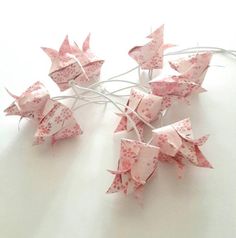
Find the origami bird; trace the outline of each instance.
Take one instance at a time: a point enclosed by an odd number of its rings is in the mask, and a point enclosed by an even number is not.
[[[203,136],[198,139],[194,139],[190,120],[191,119],[187,118],[183,120],[170,125],[153,130],[153,138],[151,144],[160,148],[159,160],[176,163],[178,167],[178,171],[179,177],[181,177],[186,163],[190,163],[194,165],[199,167],[212,168],[212,166],[207,160],[198,147],[203,145],[207,140],[209,135]]]
[[[141,118],[147,122],[151,122],[157,119],[159,115],[161,108],[162,101],[162,97],[161,97],[143,92],[137,89],[132,88],[131,91],[130,96],[127,103],[127,108],[123,111],[128,114],[135,124],[139,131],[141,138],[143,137],[144,127],[144,122],[137,117],[131,110],[135,111]],[[115,131],[115,132],[126,131],[130,131],[134,128],[133,127],[132,123],[128,120],[125,114],[117,114],[121,116],[121,119]]]
[[[15,99],[13,103],[7,108],[3,111],[8,115],[17,115],[23,117],[27,117],[33,119],[37,121],[40,113],[43,109],[48,99],[50,98],[48,90],[45,87],[41,82],[37,81],[24,92],[19,96],[17,96],[13,94],[8,91],[9,94]]]
[[[162,25],[152,33],[146,37],[151,40],[146,44],[141,46],[136,46],[129,50],[128,54],[131,57],[138,63],[142,70],[143,69],[151,70],[156,69],[161,69],[163,66],[163,54],[164,50],[168,48],[174,46],[170,44],[164,44],[163,35],[164,29],[164,25]]]
[[[121,142],[120,152],[120,156],[117,170],[113,171],[109,170],[115,177],[112,184],[108,190],[107,193],[123,192],[125,194],[131,194],[142,190],[142,188],[154,174],[157,167],[158,161],[159,148],[158,147],[132,140],[122,139]]]
[[[177,71],[186,77],[191,81],[197,84],[201,85],[204,79],[206,74],[212,57],[212,53],[210,52],[206,52],[204,53],[197,53],[196,55],[192,55],[174,60],[169,62],[170,66]]]
[[[79,84],[87,82],[93,82],[99,79],[100,75],[101,68],[104,62],[103,60],[98,59],[94,56],[90,50],[90,44],[89,46],[90,38],[90,33],[84,42],[81,50],[75,42],[72,46],[69,42],[67,35],[58,51],[49,48],[43,47],[42,48],[47,55],[51,58],[52,64],[49,75],[59,87],[61,91],[63,91],[70,88],[69,81],[73,80]]]

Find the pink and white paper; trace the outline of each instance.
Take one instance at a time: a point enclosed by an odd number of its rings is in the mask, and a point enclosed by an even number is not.
[[[141,138],[143,137],[144,129],[144,122],[137,117],[131,110],[135,111],[142,119],[149,123],[157,119],[160,113],[162,104],[162,97],[147,93],[141,91],[133,88],[131,91],[129,99],[127,103],[127,108],[123,111],[128,114],[135,124],[139,131]],[[132,124],[128,119],[125,114],[117,114],[121,116],[121,119],[115,131],[115,132],[126,131],[130,131],[134,128]]]
[[[82,131],[79,125],[76,121],[71,110],[64,105],[54,100],[50,99],[50,95],[45,87],[41,82],[38,81],[31,86],[23,93],[19,96],[12,95],[9,91],[10,95],[16,100],[5,110],[6,115],[17,115],[23,117],[27,117],[36,121],[38,128],[35,134],[35,139],[34,144],[40,144],[44,142],[47,138],[51,139],[52,144],[61,139],[64,139],[78,135],[82,134]]]
[[[179,100],[183,100],[189,103],[189,98],[194,94],[205,92],[206,90],[203,88],[198,84],[189,80],[189,78],[183,75],[178,75],[180,76],[172,76],[164,78],[156,79],[153,80],[149,82],[149,84],[151,88],[152,94],[157,95],[163,97],[162,110],[169,108],[173,103],[178,101]]]
[[[23,117],[27,117],[29,118],[38,120],[38,116],[39,114],[43,109],[48,99],[50,98],[48,90],[45,87],[41,82],[37,81],[32,85],[24,92],[19,96],[17,96],[13,94],[8,91],[9,94],[15,99],[13,103],[7,108],[3,111],[8,115],[17,115]]]
[[[37,131],[36,130],[34,144],[37,145],[42,143],[48,138],[50,138],[52,144],[56,143],[59,140],[68,138],[82,134],[82,131],[79,125],[76,121],[71,110],[67,107],[59,102],[49,99],[46,104],[42,113],[40,116],[40,119]]]
[[[160,148],[159,160],[176,163],[178,168],[179,177],[181,177],[185,166],[188,163],[192,164],[199,167],[212,168],[212,166],[207,160],[201,151],[200,152],[199,146],[202,146],[207,140],[209,136],[203,136],[198,139],[193,139],[193,133],[191,123],[189,118],[183,120],[170,125],[153,130],[153,135],[152,144]]]
[[[163,54],[164,50],[168,48],[174,46],[169,44],[164,44],[163,36],[164,34],[164,25],[162,25],[152,33],[146,37],[151,40],[146,44],[141,46],[136,46],[131,49],[128,53],[139,65],[142,69],[152,70],[155,69],[159,69],[163,68]]]
[[[177,71],[186,77],[191,81],[197,84],[202,84],[206,74],[212,57],[212,53],[208,52],[204,52],[206,53],[199,53],[195,55],[192,55],[185,57],[177,59],[178,60],[169,61],[170,66]]]
[[[132,140],[122,139],[121,142],[120,152],[120,156],[117,170],[113,171],[109,170],[115,177],[112,184],[108,190],[107,193],[123,192],[125,194],[129,194],[141,192],[143,187],[154,174],[158,164],[158,159],[159,149],[158,147]]]
[[[84,83],[88,83],[93,82],[98,80],[100,76],[101,68],[104,62],[103,60],[97,59],[90,49],[90,33],[84,42],[81,50],[76,43],[70,44],[67,35],[58,51],[49,48],[43,47],[42,48],[50,58],[52,62],[52,65],[50,70],[49,75],[53,80],[57,84],[61,91],[63,91],[70,88],[69,81],[72,80],[79,84]]]

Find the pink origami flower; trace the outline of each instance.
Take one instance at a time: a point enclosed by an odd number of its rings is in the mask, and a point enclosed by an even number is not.
[[[143,136],[144,128],[144,122],[141,121],[133,112],[128,109],[130,109],[136,112],[141,118],[150,123],[158,118],[161,108],[162,101],[162,97],[157,96],[152,94],[149,94],[133,88],[130,95],[127,105],[130,108],[125,108],[125,113],[127,113],[131,118],[137,127],[140,133],[141,138]],[[131,131],[133,128],[132,124],[125,115],[121,114],[122,117],[115,131],[116,132],[125,131]]]
[[[101,67],[104,62],[103,60],[96,59],[96,57],[91,53],[89,45],[90,37],[90,33],[83,43],[82,51],[76,44],[70,45],[67,35],[60,48],[59,52],[53,49],[42,47],[42,48],[47,54],[51,58],[52,64],[49,75],[59,87],[61,91],[67,90],[70,86],[68,81],[73,80],[79,84],[87,82],[93,82],[99,79],[100,75]]]
[[[79,125],[76,121],[71,110],[69,108],[62,104],[58,102],[51,99],[48,99],[43,111],[40,116],[40,118],[38,128],[35,134],[35,139],[34,143],[35,145],[43,143],[47,138],[50,138],[52,144],[61,139],[64,139],[72,137],[78,135],[82,134],[82,131]]]
[[[208,52],[204,53],[200,53],[186,57],[178,59],[174,61],[170,61],[169,63],[171,67],[183,75],[184,75],[189,78],[189,80],[197,84],[201,85],[204,79],[208,69],[210,61],[212,57],[212,53]]]
[[[190,163],[194,165],[199,167],[203,167],[212,168],[211,164],[207,160],[198,147],[203,145],[207,140],[209,136],[204,136],[198,139],[194,139],[190,119],[188,118],[183,120],[167,126],[153,130],[153,137],[152,144],[159,147],[160,149],[159,159],[163,161],[171,162],[175,162],[178,167],[179,177],[181,177],[186,163]]]
[[[141,143],[137,141],[125,139],[121,140],[120,156],[118,164],[118,168],[117,171],[109,171],[115,175],[114,181],[108,190],[107,193],[123,192],[125,194],[129,194],[137,192],[141,190],[146,182],[150,179],[153,175],[157,167],[158,160],[159,148],[149,144]]]
[[[46,102],[49,98],[50,97],[48,92],[44,85],[40,82],[38,81],[31,86],[23,93],[19,96],[14,95],[9,92],[9,93],[15,100],[9,107],[4,110],[7,116],[8,115],[18,115],[22,117],[27,117],[29,118],[38,120],[38,116],[39,114],[43,109],[46,103]]]
[[[155,69],[161,69],[163,66],[163,51],[168,48],[174,46],[169,44],[164,44],[163,36],[164,26],[163,24],[162,26],[157,29],[151,34],[146,37],[150,39],[148,43],[142,46],[136,46],[129,51],[128,53],[139,65],[142,69],[146,69],[150,70]]]
[[[190,81],[188,77],[181,75],[179,76],[172,76],[164,78],[159,79],[155,79],[149,82],[150,87],[153,94],[156,95],[163,97],[162,107],[162,111],[163,110],[169,107],[177,100],[184,100],[188,102],[189,97],[194,94],[195,94],[207,91],[204,89],[198,84],[194,82]]]

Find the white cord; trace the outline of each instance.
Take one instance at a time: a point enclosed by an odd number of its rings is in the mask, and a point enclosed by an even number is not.
[[[139,66],[137,66],[125,72],[111,77],[105,80],[108,81],[109,81],[116,78],[121,77],[137,69],[138,69]]]
[[[218,47],[202,46],[198,46],[196,47],[191,47],[176,51],[172,52],[167,52],[169,53],[164,54],[164,56],[168,56],[181,54],[198,53],[205,52],[209,51],[213,53],[226,53],[235,57],[236,57],[236,51],[232,50],[226,50],[222,48]]]
[[[155,127],[153,126],[145,120],[135,111],[128,106],[122,103],[114,101],[115,100],[112,100],[114,103],[119,105],[125,108],[126,108],[130,111],[137,117],[145,124],[152,129],[155,129]],[[85,97],[78,96],[79,98],[80,99],[86,101],[86,103],[80,105],[75,108],[74,107],[74,111],[75,111],[81,107],[82,107],[91,103],[108,103],[111,101],[103,100],[92,100],[92,101],[88,99]],[[97,91],[93,90],[94,92],[98,93]],[[107,95],[103,95],[103,97],[105,96]],[[123,111],[122,112],[123,114]]]
[[[132,125],[134,129],[136,134],[139,141],[142,142],[142,140],[138,130],[134,122],[129,115],[125,112],[123,112],[121,108],[111,99],[105,95],[92,89],[83,87],[80,86],[75,84],[75,82],[71,80],[69,83],[72,88],[75,87],[76,87],[82,90],[89,91],[93,92],[94,93],[98,94],[102,96],[108,100],[110,102],[121,112],[125,114],[127,118],[130,122]],[[75,91],[77,94],[76,90]]]

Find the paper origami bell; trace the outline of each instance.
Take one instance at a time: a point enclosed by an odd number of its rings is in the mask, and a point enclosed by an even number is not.
[[[78,47],[76,43],[70,45],[67,35],[60,48],[59,52],[53,49],[42,47],[42,48],[47,54],[51,58],[52,64],[49,75],[59,87],[61,91],[63,91],[69,88],[69,81],[72,80],[79,84],[84,83],[93,82],[99,79],[100,75],[101,67],[104,62],[103,60],[98,59],[94,56],[90,50],[89,44],[90,38],[90,34],[83,43],[82,50]]]
[[[146,38],[150,39],[150,41],[146,44],[142,46],[136,46],[129,51],[128,54],[138,63],[142,70],[143,69],[151,70],[154,69],[161,69],[163,66],[163,54],[164,50],[168,48],[174,46],[169,44],[164,44],[163,35],[164,29],[164,25],[163,25],[157,29]]]
[[[121,140],[120,156],[117,171],[109,171],[115,175],[114,181],[108,190],[107,193],[123,192],[125,194],[129,194],[134,193],[141,190],[144,185],[151,177],[154,173],[157,167],[158,160],[159,148],[149,144],[141,143],[137,141],[125,139]]]
[[[50,96],[47,90],[43,84],[38,81],[31,86],[23,93],[19,96],[14,95],[9,92],[9,93],[15,100],[9,107],[4,110],[7,116],[8,115],[17,115],[22,117],[26,117],[37,120],[41,111],[42,111],[46,103]]]
[[[202,146],[205,143],[209,136],[204,136],[198,139],[194,139],[190,120],[189,118],[183,120],[167,126],[153,130],[153,135],[152,144],[160,148],[159,160],[170,162],[173,162],[177,164],[178,168],[179,177],[181,177],[186,163],[190,163],[194,165],[199,167],[203,167],[212,168],[211,164],[207,161],[205,157],[200,150],[198,146]]]
[[[162,97],[157,96],[152,94],[149,94],[133,88],[130,95],[129,99],[127,103],[128,108],[125,108],[125,113],[127,113],[131,118],[137,127],[140,133],[141,138],[142,138],[144,129],[144,122],[141,121],[131,110],[135,111],[141,118],[148,122],[151,122],[157,119],[160,113],[162,104]],[[128,119],[125,114],[117,114],[121,116],[121,119],[115,131],[115,132],[126,131],[131,131],[133,128],[132,124]]]
[[[212,57],[212,53],[208,52],[204,53],[199,53],[195,55],[188,56],[174,61],[170,61],[169,63],[171,67],[186,77],[191,81],[197,84],[201,85],[204,79]]]

